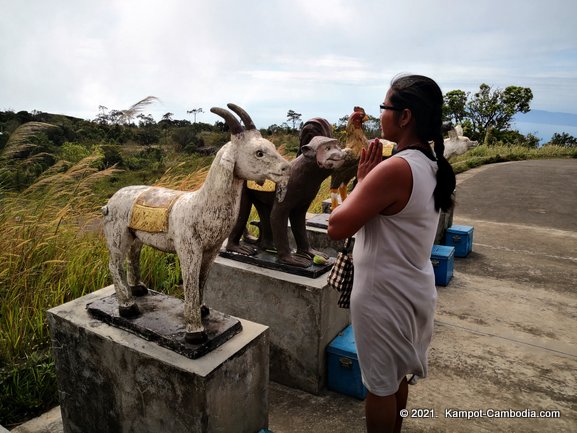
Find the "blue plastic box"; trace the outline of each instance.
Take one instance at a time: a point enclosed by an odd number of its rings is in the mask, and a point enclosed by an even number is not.
[[[435,245],[434,244],[431,255],[431,261],[433,265],[435,276],[435,285],[447,286],[453,276],[455,248],[451,246]]]
[[[472,250],[474,228],[470,226],[460,225],[453,225],[446,230],[445,237],[445,245],[455,247],[455,257],[466,257]]]
[[[362,381],[352,326],[348,325],[327,347],[327,373],[328,377],[327,384],[328,388],[339,393],[351,396],[362,400],[366,398],[367,391]]]

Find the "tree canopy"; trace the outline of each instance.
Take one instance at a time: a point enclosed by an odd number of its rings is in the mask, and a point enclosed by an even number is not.
[[[467,93],[461,90],[454,90],[447,92],[444,96],[444,115],[446,120],[450,120],[456,124],[462,124],[466,116],[466,107],[468,95]]]
[[[297,113],[292,109],[287,112],[287,120],[291,122],[292,122],[293,130],[296,129],[296,122],[300,120],[302,115],[303,114]]]
[[[562,146],[573,147],[577,146],[577,138],[576,138],[569,134],[565,132],[561,132],[563,133],[554,133],[549,143],[548,144],[558,145]]]
[[[452,90],[445,95],[444,115],[446,120],[450,120],[456,123],[462,123],[468,131],[470,138],[484,142],[488,142],[493,134],[498,134],[510,129],[510,124],[515,114],[530,112],[530,103],[533,98],[531,88],[516,86],[509,86],[504,89],[493,88],[484,82],[473,96],[461,90]]]

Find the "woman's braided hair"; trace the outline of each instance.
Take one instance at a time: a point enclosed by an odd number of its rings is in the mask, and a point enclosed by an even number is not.
[[[427,77],[418,75],[402,75],[394,78],[391,84],[391,103],[397,107],[410,109],[415,120],[418,137],[425,142],[434,141],[434,149],[438,164],[437,179],[437,184],[434,191],[435,209],[447,211],[453,206],[453,195],[456,185],[455,175],[452,167],[444,156],[444,140],[442,132],[442,117],[443,95],[441,90],[435,81]]]

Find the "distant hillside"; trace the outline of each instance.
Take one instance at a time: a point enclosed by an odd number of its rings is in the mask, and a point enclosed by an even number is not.
[[[577,127],[577,114],[566,113],[545,111],[546,110],[531,110],[530,112],[522,114],[517,114],[515,117],[515,121],[519,122],[555,125],[561,125]]]

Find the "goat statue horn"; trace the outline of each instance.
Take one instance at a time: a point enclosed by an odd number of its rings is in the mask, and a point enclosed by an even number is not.
[[[252,130],[257,128],[251,118],[245,110],[235,104],[231,103],[228,103],[227,106],[239,116],[243,122],[245,126],[246,130]]]
[[[218,107],[214,107],[209,110],[216,114],[224,119],[226,124],[229,128],[232,134],[238,134],[244,131],[243,127],[233,114],[227,110]]]

